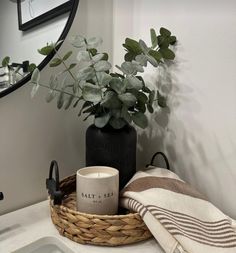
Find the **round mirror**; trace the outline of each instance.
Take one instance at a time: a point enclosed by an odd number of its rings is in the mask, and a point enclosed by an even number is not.
[[[0,39],[0,97],[3,97],[21,86],[30,80],[30,76],[33,69],[37,66],[41,70],[50,60],[54,54],[53,52],[45,58],[36,51],[47,44],[54,43],[57,41],[65,39],[72,23],[78,7],[79,0],[55,0],[51,1],[45,0],[0,0],[0,30],[1,34]]]

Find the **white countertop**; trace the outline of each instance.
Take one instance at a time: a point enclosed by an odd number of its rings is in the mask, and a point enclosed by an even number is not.
[[[164,253],[154,239],[152,239],[142,242],[126,246],[112,247],[108,247],[85,245],[78,244],[64,237],[60,236],[58,232],[54,226],[51,221],[48,201],[44,201],[39,203],[4,215],[0,216],[0,253],[9,253],[30,243],[36,240],[46,236],[54,236],[58,238],[66,244],[72,250],[77,253],[128,253],[132,252],[139,253],[147,252],[152,253]]]

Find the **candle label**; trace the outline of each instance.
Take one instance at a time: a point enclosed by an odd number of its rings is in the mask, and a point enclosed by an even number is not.
[[[114,196],[114,193],[112,192],[110,192],[102,194],[85,193],[84,193],[82,191],[81,196],[84,199],[92,199],[93,201],[93,203],[102,203],[102,199],[106,199],[110,198]]]

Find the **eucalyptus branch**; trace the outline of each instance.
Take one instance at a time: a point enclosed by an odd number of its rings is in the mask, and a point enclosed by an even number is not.
[[[100,85],[96,72],[95,68],[94,68],[94,64],[92,64],[92,67],[94,70],[96,79],[98,84]],[[93,60],[92,57],[91,53],[88,51],[89,57],[91,61]],[[88,40],[84,39],[85,44],[88,45],[87,41]]]
[[[49,45],[38,51],[44,55],[46,55],[54,49],[57,56],[52,62],[51,67],[55,67],[61,64],[66,68],[63,72],[58,71],[60,75],[68,72],[75,83],[68,86],[63,82],[62,86],[57,86],[58,80],[51,79],[51,85],[38,84],[38,85],[51,90],[47,100],[51,101],[56,97],[59,110],[65,104],[65,108],[69,108],[72,104],[73,98],[77,98],[76,104],[81,100],[85,101],[78,116],[80,116],[83,109],[89,107],[83,113],[89,113],[85,120],[92,115],[94,118],[95,127],[102,128],[108,125],[115,129],[122,129],[125,125],[133,123],[143,129],[148,126],[148,120],[146,113],[154,113],[154,107],[158,106],[162,108],[167,107],[166,98],[154,90],[152,90],[146,86],[144,80],[139,74],[145,71],[147,64],[151,64],[154,68],[158,68],[162,64],[167,64],[168,61],[174,61],[175,54],[171,47],[177,41],[175,36],[172,36],[170,31],[162,27],[158,36],[154,29],[150,29],[152,45],[151,49],[142,39],[137,41],[126,37],[124,45],[126,52],[123,63],[119,66],[115,65],[121,73],[111,72],[111,64],[107,61],[107,57],[98,51],[98,46],[102,43],[101,39],[93,37],[88,40],[82,36],[75,36],[72,45],[80,51],[77,57],[78,62],[82,64],[77,76],[70,70],[78,64],[75,63],[68,65],[66,61],[71,55],[71,50],[61,57],[56,48]],[[32,74],[31,80],[35,85],[31,93],[33,96],[37,92],[37,84],[40,79],[40,72],[37,68]],[[69,95],[68,99],[63,96],[64,94]]]
[[[49,89],[50,91],[54,91],[61,92],[67,95],[72,96],[75,98],[81,99],[82,98],[72,93],[67,92],[63,90],[60,90],[56,88],[52,88],[46,85],[39,83],[37,85],[41,86],[41,87]],[[30,82],[30,84],[36,85],[34,83]]]
[[[60,59],[66,70],[70,75],[75,82],[79,81],[74,77],[74,76],[72,72],[71,72],[69,68],[66,64],[62,57],[60,55],[55,47],[54,46],[54,50],[59,59]],[[78,87],[82,90],[81,86],[78,84]]]

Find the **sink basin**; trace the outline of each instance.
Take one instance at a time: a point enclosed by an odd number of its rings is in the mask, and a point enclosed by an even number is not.
[[[55,237],[44,237],[28,245],[13,252],[11,253],[76,253],[70,249],[63,243],[58,239]]]

